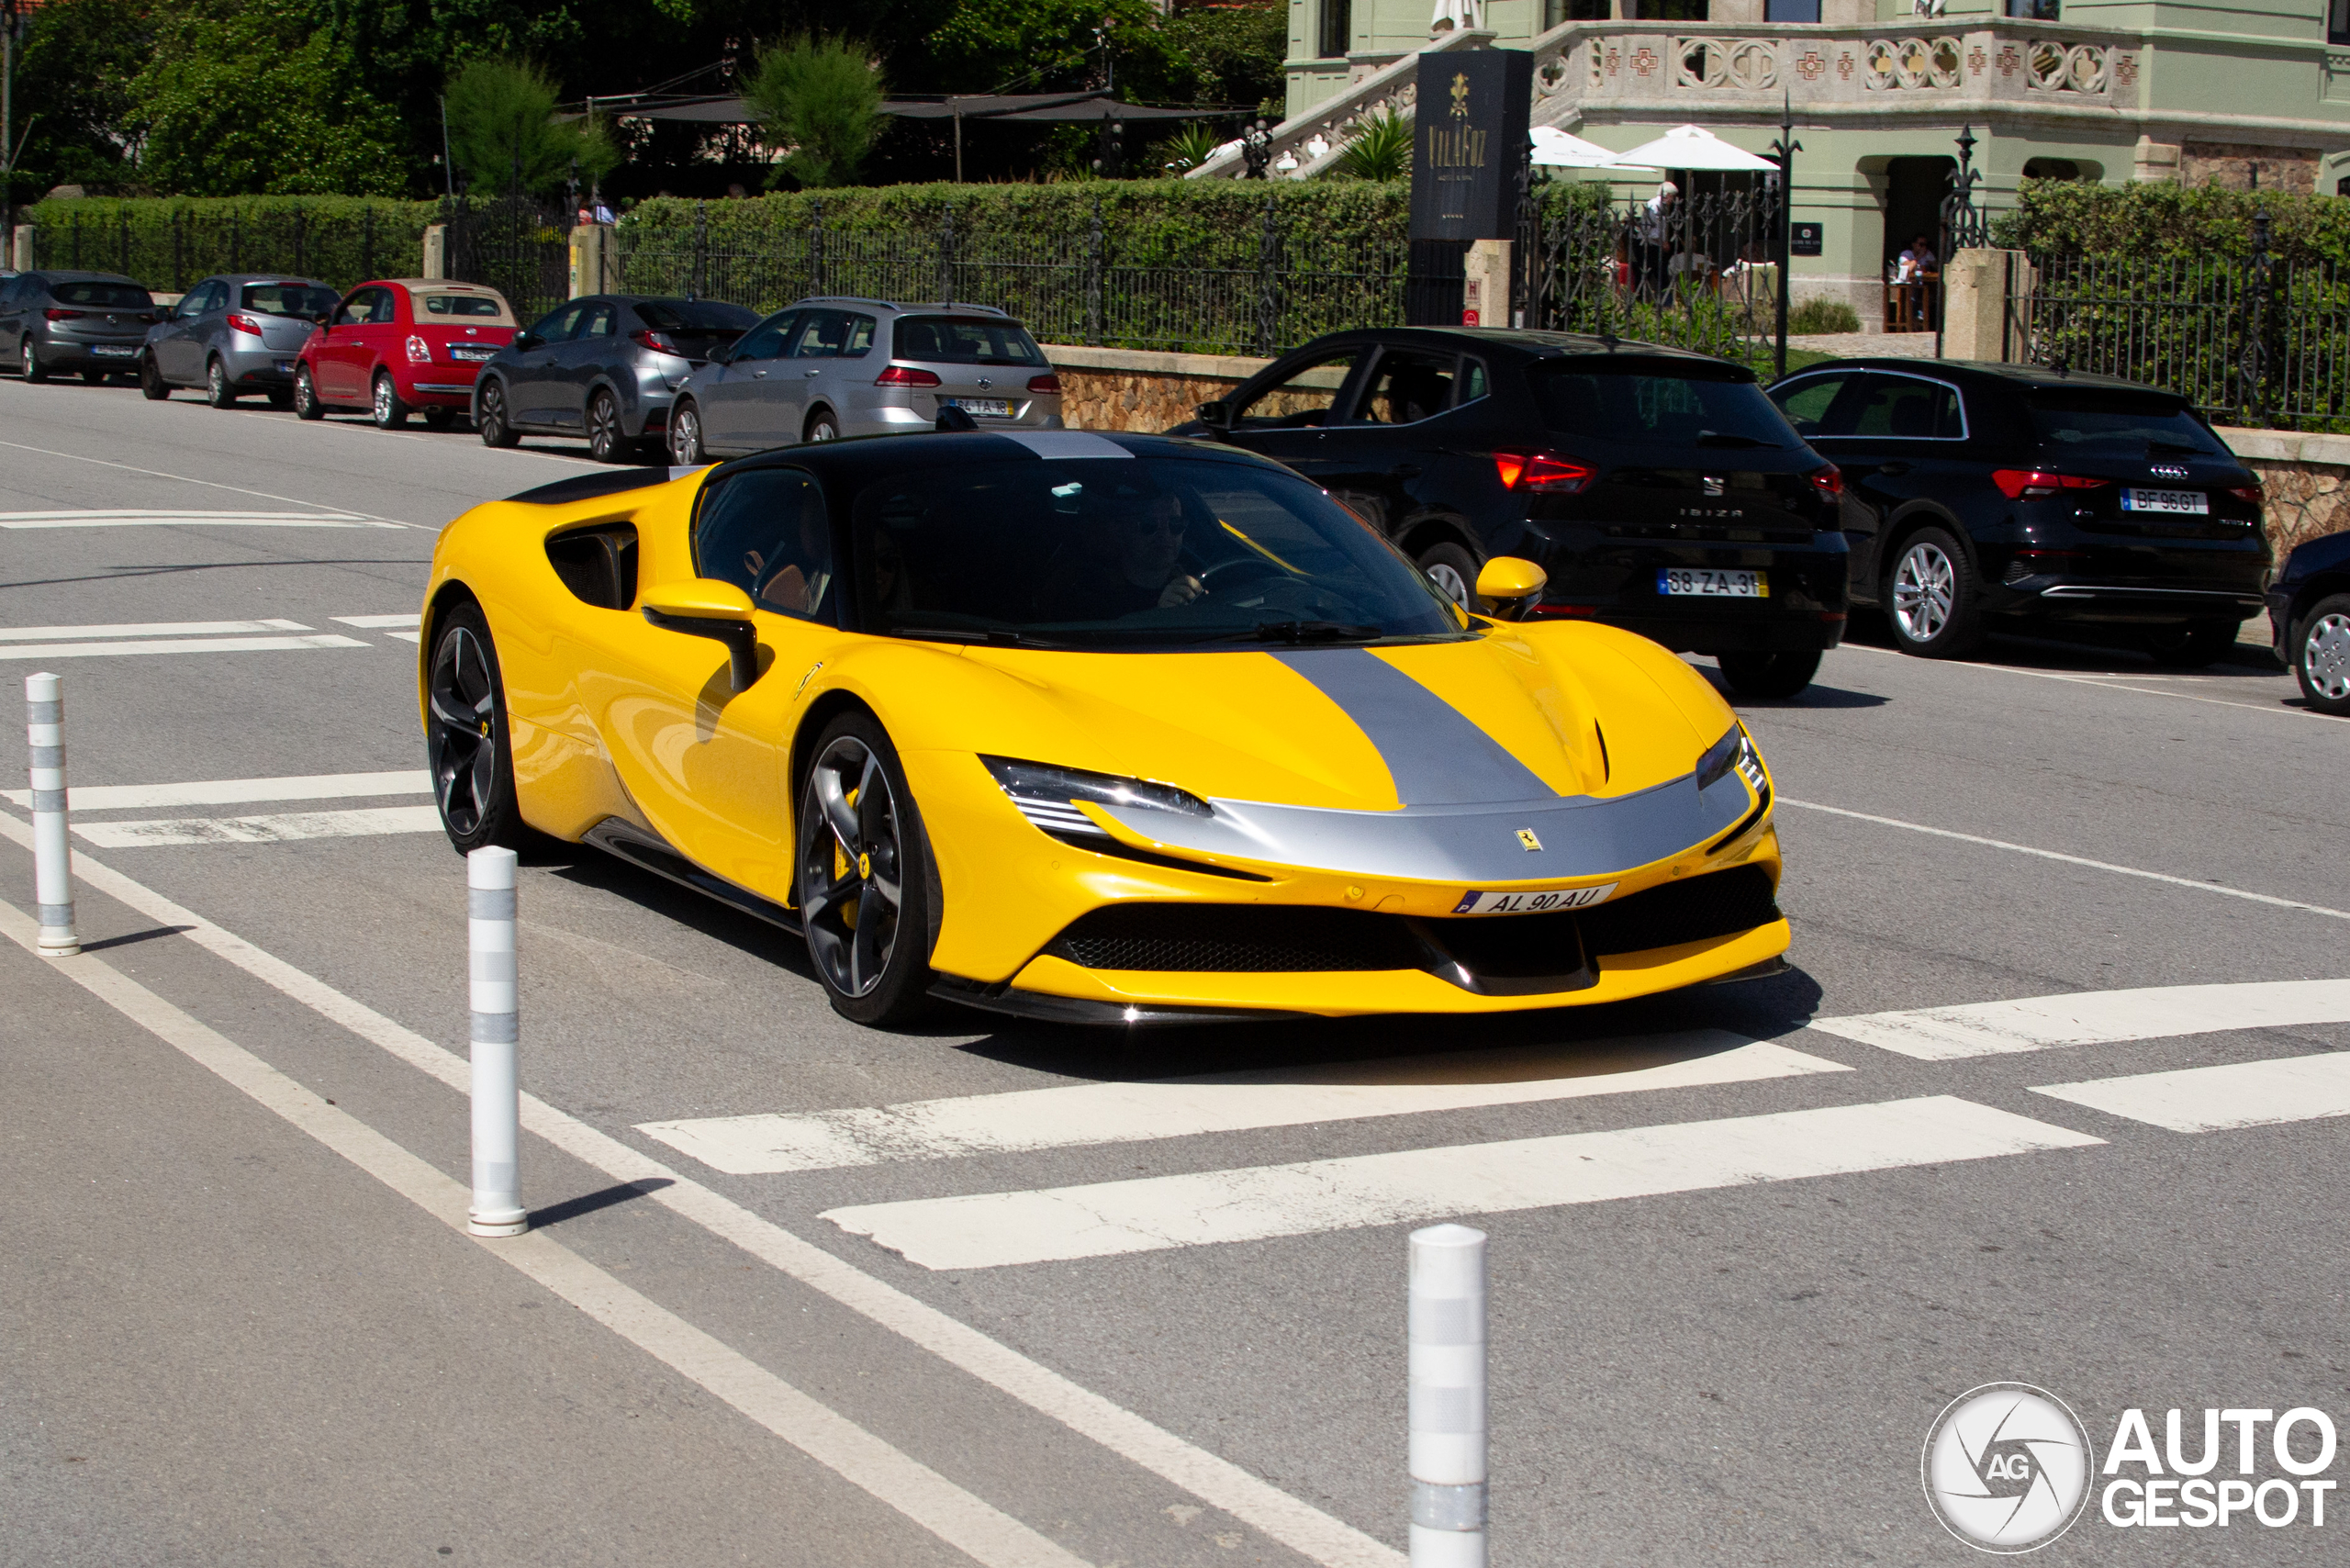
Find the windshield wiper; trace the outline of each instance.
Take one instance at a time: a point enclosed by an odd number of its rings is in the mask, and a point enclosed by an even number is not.
[[[1696,433],[1695,443],[1701,446],[1740,448],[1764,448],[1780,451],[1780,444],[1742,434],[1718,432],[1708,430],[1702,430]]]
[[[901,625],[891,628],[892,634],[921,640],[937,640],[977,644],[1041,648],[1062,648],[1065,644],[1007,629],[974,629],[913,625]]]

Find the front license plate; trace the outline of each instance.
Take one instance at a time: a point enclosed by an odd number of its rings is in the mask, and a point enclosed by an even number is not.
[[[1509,914],[1549,913],[1590,907],[1605,901],[1616,891],[1618,884],[1613,883],[1592,887],[1542,890],[1512,890],[1503,891],[1471,890],[1464,893],[1452,913],[1457,915]]]
[[[96,357],[118,357],[127,358],[135,356],[138,352],[137,345],[95,344],[91,346],[90,353]]]
[[[2208,495],[2200,491],[2136,488],[2123,488],[2121,495],[2122,510],[2129,511],[2207,515],[2210,510]]]
[[[1664,596],[1762,598],[1768,596],[1767,577],[1762,571],[1697,568],[1662,568],[1657,570],[1657,592]]]
[[[1003,398],[942,398],[942,405],[959,407],[970,414],[1007,418],[1011,416],[1012,410],[1009,401]]]

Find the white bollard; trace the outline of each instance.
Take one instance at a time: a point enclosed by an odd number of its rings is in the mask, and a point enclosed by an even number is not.
[[[1411,1502],[1408,1558],[1413,1568],[1484,1568],[1487,1562],[1486,1315],[1485,1233],[1455,1223],[1416,1230],[1410,1237],[1408,1305],[1408,1418]]]
[[[521,1234],[529,1224],[519,1193],[519,1085],[516,942],[516,853],[509,848],[484,847],[468,855],[468,894],[471,1030],[472,1196],[468,1229],[476,1236],[500,1237]]]
[[[32,806],[39,953],[52,957],[73,956],[82,951],[76,932],[70,868],[62,683],[58,675],[43,672],[26,678],[30,787]]]

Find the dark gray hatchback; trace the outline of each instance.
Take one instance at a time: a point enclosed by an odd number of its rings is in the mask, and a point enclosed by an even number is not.
[[[112,376],[134,376],[147,331],[160,316],[148,289],[125,276],[99,273],[38,271],[21,274],[0,286],[0,338],[16,367],[28,382],[42,382],[52,373],[79,373],[93,384]]]

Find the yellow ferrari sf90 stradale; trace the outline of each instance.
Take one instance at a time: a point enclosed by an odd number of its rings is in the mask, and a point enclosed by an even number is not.
[[[1230,448],[1150,437],[1047,431],[907,435],[780,450],[669,478],[657,470],[569,479],[467,512],[442,534],[425,607],[421,711],[442,815],[459,849],[518,841],[529,829],[595,846],[801,934],[838,1011],[871,1025],[904,1020],[934,996],[1032,1017],[1108,1024],[1381,1012],[1477,1013],[1605,1002],[1776,969],[1786,943],[1769,772],[1733,712],[1686,664],[1640,637],[1590,623],[1525,624],[1463,614],[1380,536],[1292,471]],[[1488,564],[1480,594],[1505,604],[1541,590],[1539,570],[1506,557]]]

